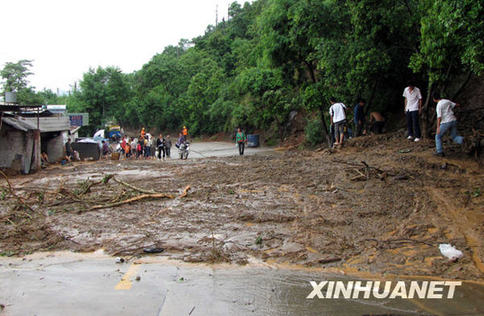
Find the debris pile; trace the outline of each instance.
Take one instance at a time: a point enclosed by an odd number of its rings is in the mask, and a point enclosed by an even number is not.
[[[8,240],[23,236],[43,242],[50,246],[66,240],[73,242],[69,237],[61,236],[50,228],[48,218],[52,215],[64,212],[80,214],[95,210],[113,208],[146,200],[183,198],[187,196],[191,186],[186,186],[179,194],[159,192],[138,187],[116,178],[114,174],[106,174],[101,180],[95,181],[89,179],[79,182],[77,186],[70,188],[61,181],[56,189],[48,187],[33,187],[25,186],[21,188],[15,188],[11,183],[7,175],[0,170],[1,175],[5,181],[6,185],[0,187],[0,198],[2,202],[2,208],[0,208],[0,223],[6,223],[7,229],[0,234],[0,240]],[[3,253],[0,248],[0,253],[11,255],[18,254],[15,252]],[[18,253],[23,253],[20,249]]]

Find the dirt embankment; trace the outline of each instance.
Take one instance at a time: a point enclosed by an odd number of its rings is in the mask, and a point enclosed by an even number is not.
[[[300,264],[315,267],[334,267],[346,270],[396,274],[439,276],[449,278],[484,279],[484,219],[482,190],[484,179],[477,163],[456,151],[444,159],[431,156],[433,142],[410,143],[395,134],[354,139],[344,148],[335,152],[329,150],[275,153],[268,155],[160,162],[156,161],[104,161],[51,168],[34,175],[10,179],[15,191],[32,209],[26,208],[3,187],[0,208],[0,253],[4,255],[20,254],[47,249],[69,249],[77,251],[89,251],[102,248],[114,255],[137,255],[143,253],[143,248],[153,246],[165,248],[165,255],[191,262],[228,261],[243,264],[254,258],[268,262]],[[93,209],[95,203],[127,199],[135,195],[130,188],[113,181],[93,185],[80,201],[76,199],[88,183],[102,180],[108,174],[114,174],[117,178],[138,188],[171,194],[175,198],[142,200],[109,208]],[[450,263],[439,253],[439,243],[451,243],[464,252],[464,257],[456,263]],[[177,197],[188,184],[192,189],[186,197]],[[65,189],[64,194],[59,194],[59,187]]]

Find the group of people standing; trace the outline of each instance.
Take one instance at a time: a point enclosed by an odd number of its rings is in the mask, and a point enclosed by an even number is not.
[[[155,150],[153,147],[153,140],[151,136],[144,133],[143,132],[144,136],[134,137],[129,137],[123,136],[120,146],[121,146],[122,154],[128,159],[150,159],[154,156]]]
[[[346,105],[340,102],[336,102],[335,98],[330,98],[331,106],[329,110],[331,126],[330,125],[331,133],[331,138],[333,146],[337,147],[343,145],[345,138],[352,136],[356,137],[368,134],[367,128],[372,132],[378,134],[382,133],[385,123],[385,119],[381,113],[374,111],[369,114],[369,125],[367,122],[364,108],[366,104],[365,100],[361,98],[359,99],[354,107],[354,116],[353,114],[354,125],[352,131],[348,126],[346,114],[347,109]]]
[[[159,134],[159,136],[156,140],[156,148],[158,149],[158,153],[157,158],[160,159],[170,158],[171,152],[172,142],[169,134],[165,137],[161,134]]]
[[[127,159],[152,159],[156,158],[161,159],[170,158],[171,153],[172,141],[169,135],[164,136],[160,133],[156,139],[150,134],[146,132],[143,126],[138,137],[131,137],[123,136],[120,144],[122,152]],[[186,127],[183,128],[188,134]]]
[[[450,135],[455,143],[462,144],[465,139],[457,133],[457,121],[452,109],[460,105],[441,97],[438,92],[434,92],[432,98],[436,105],[437,124],[435,136],[436,150],[435,155],[443,157],[442,138],[447,131],[450,131]],[[419,88],[411,83],[405,88],[403,93],[404,101],[404,112],[406,117],[408,134],[407,139],[415,142],[419,142],[422,136],[419,119],[422,112],[422,95]],[[334,146],[341,146],[348,135],[348,130],[346,116],[347,107],[343,103],[335,101],[332,97],[330,100],[331,106],[329,110],[331,125],[332,137]],[[359,99],[354,108],[354,131],[353,136],[360,136],[366,134],[366,123],[364,107],[365,103],[365,99]],[[370,130],[374,133],[382,133],[385,122],[383,115],[378,112],[370,112]]]

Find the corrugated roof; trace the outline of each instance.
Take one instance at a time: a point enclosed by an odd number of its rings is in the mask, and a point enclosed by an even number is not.
[[[70,122],[68,116],[53,116],[49,117],[39,117],[39,126],[40,132],[49,132],[66,131],[70,131]],[[37,125],[37,117],[22,117],[19,119],[24,122],[28,122],[36,127]]]
[[[37,126],[32,124],[33,123],[29,122],[22,121],[18,119],[10,117],[3,117],[2,120],[2,122],[17,129],[27,132],[29,130],[33,130],[37,129]]]

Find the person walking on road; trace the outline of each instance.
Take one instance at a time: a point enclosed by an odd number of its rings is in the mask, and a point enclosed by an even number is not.
[[[165,147],[166,155],[169,159],[170,158],[170,154],[172,145],[172,141],[171,140],[170,135],[167,135],[165,141]]]
[[[158,138],[156,143],[158,150],[158,159],[161,159],[162,156],[164,161],[166,154],[166,144],[165,139],[164,139],[162,134],[160,134]]]
[[[146,135],[144,139],[144,158],[146,159],[150,159],[151,153],[151,146],[150,141],[148,136]]]
[[[412,140],[416,142],[420,141],[421,135],[419,117],[421,113],[422,109],[422,96],[420,90],[411,83],[404,89],[403,96],[405,98],[404,105],[404,112],[406,116],[407,122],[408,135],[407,139]]]
[[[243,155],[244,153],[245,145],[247,142],[247,138],[244,132],[239,128],[237,130],[236,137],[235,135],[237,146],[238,144],[239,155]]]
[[[454,107],[461,106],[457,103],[455,103],[447,99],[442,99],[436,91],[433,95],[433,101],[437,103],[436,109],[437,117],[437,122],[435,139],[436,145],[436,155],[441,157],[445,156],[444,155],[442,144],[442,138],[444,134],[448,131],[450,131],[450,135],[453,141],[458,144],[463,144],[464,138],[458,135],[457,128],[457,120],[453,112]]]
[[[334,124],[335,134],[335,138],[336,140],[334,144],[336,146],[342,146],[344,141],[344,135],[346,124],[346,114],[345,112],[347,108],[344,104],[340,102],[336,103],[335,98],[330,98],[331,106],[329,110],[331,124]]]

